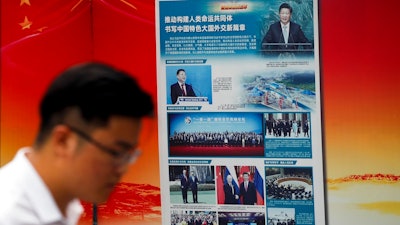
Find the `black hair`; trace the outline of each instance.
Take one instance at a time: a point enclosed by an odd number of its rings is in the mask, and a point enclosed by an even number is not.
[[[183,69],[178,69],[176,73],[178,76],[179,72],[183,71],[184,72],[186,71]]]
[[[55,125],[64,123],[72,109],[78,109],[82,120],[88,124],[93,123],[99,126],[105,126],[112,115],[125,116],[133,118],[140,118],[151,114],[153,110],[153,105],[151,96],[143,91],[132,77],[126,73],[115,69],[103,63],[89,62],[70,67],[54,79],[44,95],[40,104],[40,112],[41,122],[37,141],[39,144]]]
[[[279,8],[279,11],[280,13],[281,9],[285,8],[289,9],[290,13],[292,13],[292,7],[287,3],[282,3]]]

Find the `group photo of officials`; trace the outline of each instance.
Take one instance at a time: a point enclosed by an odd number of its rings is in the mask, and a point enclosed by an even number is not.
[[[275,4],[278,3],[275,7],[274,11],[269,11],[265,18],[264,26],[261,32],[262,37],[261,50],[264,55],[273,55],[290,57],[294,57],[301,54],[308,53],[313,51],[313,12],[312,1],[302,0],[298,1],[293,1],[289,2],[279,1],[274,1]]]
[[[310,117],[309,113],[269,113],[264,115],[265,123],[265,138],[310,138],[310,126],[309,117]]]
[[[267,225],[296,225],[295,216],[295,209],[293,208],[268,208],[267,213]]]
[[[264,155],[263,113],[223,112],[199,112],[197,113],[186,112],[182,113],[168,113],[168,144],[170,156],[260,156]]]
[[[267,200],[312,200],[313,198],[312,171],[312,167],[292,168],[274,168],[266,167],[266,178],[265,180],[266,184]]]
[[[172,210],[171,215],[171,225],[217,225],[217,219],[216,212],[212,211],[194,211],[176,210]]]
[[[200,131],[198,132],[174,132],[169,138],[169,142],[170,146],[180,146],[207,147],[221,147],[225,146],[230,147],[237,147],[260,146],[264,145],[263,139],[263,135],[255,132],[234,131],[212,132]]]
[[[215,197],[214,166],[196,166],[193,165],[189,166],[169,166],[170,197],[172,204],[215,204]]]

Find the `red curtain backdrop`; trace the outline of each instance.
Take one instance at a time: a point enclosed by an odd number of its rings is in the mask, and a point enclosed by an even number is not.
[[[38,123],[38,102],[46,87],[54,75],[71,64],[88,60],[93,57],[92,51],[91,10],[90,1],[50,1],[9,0],[1,2],[1,97],[1,160],[2,164],[10,160],[21,145],[31,145]]]
[[[6,0],[1,2],[1,133],[0,160],[2,165],[11,160],[18,148],[32,144],[38,125],[38,104],[42,95],[52,78],[62,70],[76,63],[92,60],[105,62],[128,72],[133,75],[144,89],[152,95],[155,103],[157,99],[156,82],[155,47],[155,19],[154,1],[118,0]],[[161,223],[160,207],[157,123],[156,114],[154,119],[145,120],[140,146],[143,152],[141,159],[130,169],[107,203],[99,206],[99,223],[115,223],[122,224],[134,221]],[[90,224],[92,217],[92,206],[85,203],[85,213],[80,224]]]

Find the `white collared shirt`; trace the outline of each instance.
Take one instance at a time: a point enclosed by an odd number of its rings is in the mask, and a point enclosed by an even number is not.
[[[285,39],[285,42],[287,45],[288,41],[289,34],[290,28],[290,22],[286,24],[286,25],[282,23],[281,24],[282,33],[285,37],[284,32],[285,34],[285,29],[284,27],[288,28],[287,29],[286,32],[287,32],[286,36],[287,35]]]
[[[281,24],[281,28],[283,32],[284,26],[286,26],[289,32],[290,28],[290,23],[289,21],[286,25],[282,23]]]
[[[182,83],[178,81],[178,83],[181,89],[183,89],[183,92],[187,94],[186,88],[186,84],[184,83]]]
[[[0,169],[0,225],[73,225],[77,223],[83,211],[83,207],[78,199],[71,201],[67,207],[66,217],[63,216],[56,203],[51,193],[48,188],[27,158],[25,154],[30,151],[34,151],[31,148],[27,147],[19,150],[12,161]]]

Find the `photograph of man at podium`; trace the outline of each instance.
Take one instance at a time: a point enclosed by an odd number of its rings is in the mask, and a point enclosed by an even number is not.
[[[198,105],[211,104],[211,65],[199,65],[195,66],[189,65],[183,66],[166,66],[167,79],[167,83],[169,87],[167,89],[167,104],[184,105]]]
[[[191,85],[187,84],[186,83],[186,71],[183,69],[178,69],[176,73],[177,82],[172,85],[171,86],[171,95],[172,103],[175,104],[176,104],[177,101],[179,96],[185,96],[196,97],[196,95]]]
[[[305,32],[303,32],[301,25],[292,21],[293,10],[292,6],[287,3],[282,3],[279,7],[278,13],[279,17],[279,20],[270,24],[268,30],[263,38],[261,48],[264,54],[269,53],[289,53],[302,52],[304,53],[312,51],[313,49],[312,41],[307,38]],[[306,12],[302,11],[298,13],[298,17]]]

